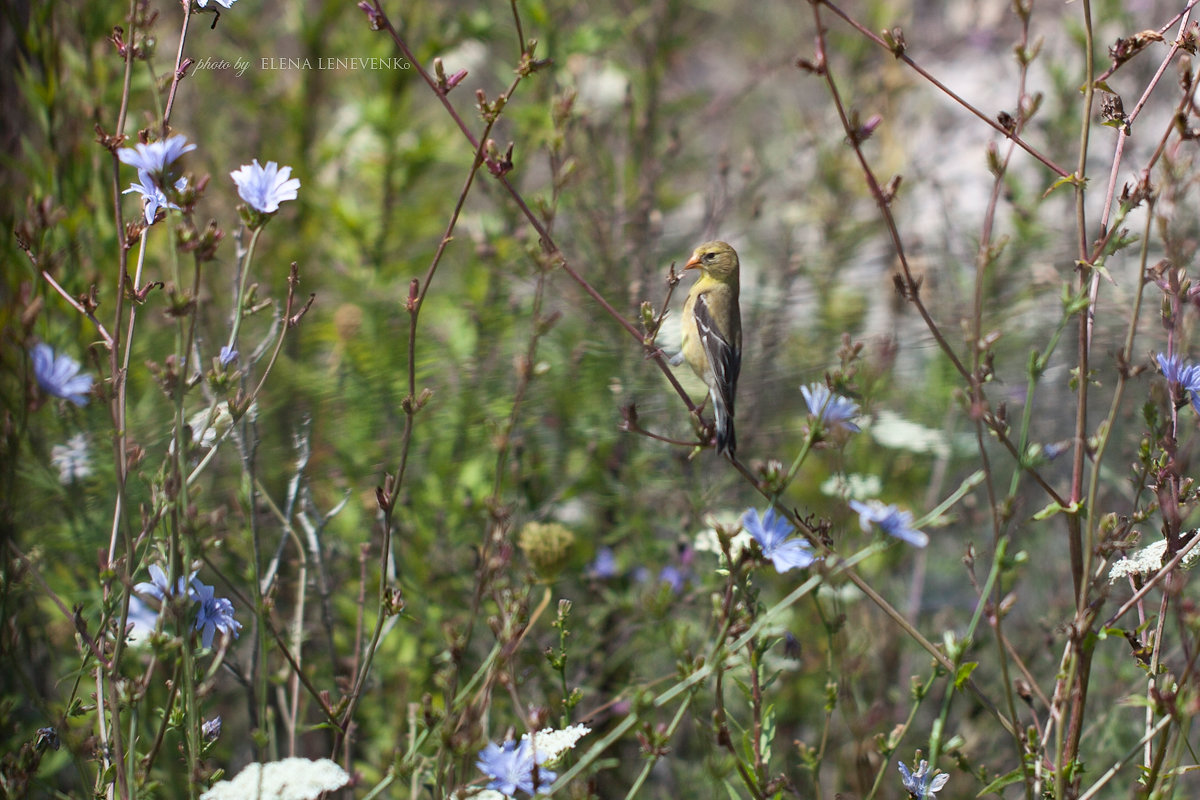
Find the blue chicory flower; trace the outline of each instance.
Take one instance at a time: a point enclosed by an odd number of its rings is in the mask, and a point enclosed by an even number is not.
[[[132,183],[130,187],[122,193],[138,192],[143,195],[145,205],[144,210],[146,225],[152,225],[155,221],[156,216],[160,207],[179,210],[180,208],[177,204],[170,202],[151,174],[145,170],[139,170],[139,179],[141,183]],[[187,178],[179,178],[174,185],[175,191],[182,191],[186,186]]]
[[[211,647],[215,634],[218,630],[237,638],[242,625],[234,619],[234,607],[229,599],[214,597],[214,587],[204,584],[194,577],[191,582],[192,596],[200,605],[194,625],[195,630],[202,631],[202,643],[205,648]]]
[[[476,765],[487,776],[492,779],[487,787],[512,798],[519,790],[531,795],[535,793],[534,778],[533,774],[535,762],[540,763],[542,759],[538,758],[528,739],[524,739],[519,743],[509,740],[500,745],[489,743],[480,753]],[[538,783],[536,791],[542,794],[549,793],[549,787],[556,777],[556,773],[539,767],[537,778]]]
[[[928,772],[929,766],[927,761],[921,760],[916,772],[910,772],[909,768],[902,762],[898,762],[898,768],[901,773],[903,785],[912,800],[928,800],[934,794],[942,789],[949,780],[949,774],[943,772],[932,777]]]
[[[51,347],[44,343],[38,343],[31,349],[31,359],[35,379],[45,393],[70,401],[77,406],[83,407],[88,402],[87,393],[91,390],[93,379],[90,375],[81,373],[81,365],[69,356],[62,354],[56,355]]]
[[[756,509],[749,509],[742,518],[743,527],[758,543],[764,556],[772,562],[778,572],[783,573],[795,568],[806,568],[814,561],[815,557],[808,542],[798,538],[789,538],[794,531],[792,525],[773,508],[769,508],[761,518]]]
[[[588,572],[591,576],[602,579],[614,578],[617,574],[617,564],[614,551],[611,547],[602,547],[596,554],[594,559],[588,568]]]
[[[222,719],[219,715],[211,719],[206,720],[202,723],[201,732],[204,739],[210,742],[215,741],[220,735],[222,727]]]
[[[136,168],[140,173],[144,171],[153,176],[162,176],[167,172],[167,168],[182,155],[195,149],[197,145],[187,143],[185,135],[176,135],[167,139],[144,144],[140,143],[133,148],[121,148],[117,154],[120,161]]]
[[[1156,359],[1165,378],[1170,382],[1178,385],[1183,388],[1195,391],[1198,383],[1198,368],[1183,361],[1178,354],[1172,354],[1158,353]]]
[[[186,590],[188,580],[194,579],[195,572],[186,580],[182,577],[177,580],[173,590],[170,581],[163,569],[159,565],[155,564],[149,567],[151,582],[140,582],[133,587],[135,591],[151,596],[162,602],[166,601],[169,597],[176,597],[183,596]]]
[[[250,207],[264,214],[271,214],[277,211],[281,202],[296,199],[300,181],[290,177],[291,167],[287,166],[280,168],[276,162],[270,160],[264,168],[255,158],[252,165],[244,165],[230,174],[237,186],[239,195]]]
[[[226,367],[231,363],[235,361],[239,358],[239,351],[227,345],[223,345],[221,348],[218,359],[219,362],[222,367]]]
[[[674,565],[668,565],[661,568],[658,578],[660,584],[665,583],[669,585],[674,594],[680,594],[685,587],[687,578],[686,573]]]
[[[1070,445],[1070,441],[1061,441],[1057,442],[1046,443],[1042,448],[1041,455],[1048,460],[1052,460],[1056,458],[1068,449]]]
[[[1196,413],[1200,414],[1200,366],[1186,363],[1177,354],[1167,355],[1159,352],[1156,359],[1164,376],[1173,387],[1177,386],[1190,401]]]
[[[818,417],[826,425],[832,429],[840,428],[852,433],[860,433],[860,428],[850,420],[859,413],[858,404],[850,399],[833,394],[827,386],[822,383],[813,383],[800,388],[811,415]]]
[[[872,525],[876,525],[887,534],[907,542],[917,547],[925,547],[929,540],[928,535],[921,531],[912,528],[913,516],[911,512],[898,509],[895,505],[885,505],[879,501],[873,500],[864,503],[852,499],[849,504],[852,509],[859,514],[860,526],[864,532],[869,532]]]

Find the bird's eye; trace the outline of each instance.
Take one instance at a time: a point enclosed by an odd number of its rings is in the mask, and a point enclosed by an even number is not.
[[[701,260],[706,263],[711,263],[715,257],[715,253],[710,252],[703,255]]]

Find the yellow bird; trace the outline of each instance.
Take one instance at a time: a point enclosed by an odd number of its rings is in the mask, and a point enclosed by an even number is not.
[[[714,410],[717,449],[719,453],[733,456],[736,448],[733,419],[736,390],[740,368],[742,339],[739,304],[739,261],[736,251],[726,242],[714,241],[699,245],[685,265],[685,269],[699,269],[702,275],[694,284],[685,302],[682,319],[681,355],[709,388]]]

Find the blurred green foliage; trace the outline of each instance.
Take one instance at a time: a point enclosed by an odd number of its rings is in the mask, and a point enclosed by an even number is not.
[[[303,188],[266,227],[252,266],[258,297],[274,303],[243,325],[243,353],[271,344],[292,261],[315,304],[288,338],[250,420],[242,421],[188,499],[187,532],[203,555],[202,576],[235,601],[244,629],[202,706],[225,719],[222,737],[205,751],[205,775],[292,753],[328,757],[334,737],[311,699],[298,700],[294,740],[283,712],[297,688],[284,658],[268,655],[267,696],[246,678],[260,643],[252,603],[255,561],[281,551],[280,582],[263,613],[288,632],[301,595],[304,673],[337,704],[347,693],[376,614],[382,517],[376,495],[404,454],[410,345],[417,392],[432,393],[415,415],[394,517],[392,567],[405,610],[389,620],[344,753],[364,789],[394,779],[385,796],[438,796],[477,780],[476,751],[539,714],[550,725],[589,719],[594,742],[634,707],[648,724],[621,738],[566,796],[624,796],[675,708],[646,708],[648,694],[688,675],[712,647],[724,583],[714,554],[693,547],[710,514],[734,521],[761,496],[717,455],[622,431],[623,408],[635,407],[642,427],[675,441],[695,438],[685,407],[639,344],[542,253],[538,237],[495,177],[480,169],[410,339],[409,282],[425,279],[476,154],[411,64],[393,69],[321,68],[325,58],[398,59],[397,47],[351,3],[320,0],[274,7],[243,0],[219,15],[195,13],[185,52],[198,62],[182,82],[171,128],[199,146],[184,158],[193,183],[211,177],[195,217],[226,231],[215,261],[205,264],[197,307],[198,350],[205,370],[228,336],[236,278],[237,195],[228,173],[255,158],[290,165]],[[834,374],[868,413],[888,408],[948,446],[937,453],[885,442],[872,430],[819,446],[782,499],[847,557],[872,541],[826,479],[844,472],[879,478],[881,498],[923,514],[981,465],[969,397],[919,321],[895,295],[889,239],[819,78],[794,65],[812,57],[812,20],[806,4],[764,3],[751,15],[728,2],[620,1],[601,9],[549,0],[502,4],[408,2],[389,14],[421,63],[470,72],[447,99],[473,132],[482,130],[475,91],[492,100],[512,82],[520,52],[513,9],[547,66],[522,82],[492,133],[501,154],[513,142],[512,181],[581,275],[629,320],[666,300],[668,273],[703,239],[727,237],[741,252],[746,343],[738,412],[739,456],[759,476],[801,452],[811,424],[798,387]],[[0,749],[16,753],[38,727],[56,725],[65,745],[36,770],[36,792],[81,796],[96,784],[95,665],[78,626],[94,637],[106,603],[97,571],[112,531],[114,430],[105,388],[84,408],[39,400],[26,351],[45,340],[111,381],[98,330],[48,285],[43,269],[74,298],[96,290],[98,320],[115,331],[119,238],[113,224],[113,195],[134,177],[97,144],[97,128],[112,134],[121,104],[124,62],[108,38],[127,12],[110,4],[11,4],[1,219],[27,239],[5,238],[0,320],[4,438],[0,450],[0,536],[6,544]],[[744,796],[735,756],[752,761],[755,737],[746,699],[757,675],[770,685],[769,768],[800,796],[855,795],[901,796],[892,759],[910,761],[950,696],[940,676],[932,700],[915,709],[909,679],[930,680],[930,659],[841,576],[775,621],[754,657],[732,659],[724,691],[738,745],[721,747],[707,682],[640,796]],[[894,208],[925,278],[926,299],[953,346],[967,348],[981,202],[990,188],[983,148],[1004,139],[958,109],[947,112],[910,70],[847,26],[830,24],[829,54],[848,105],[884,124],[864,146],[881,175],[906,174]],[[1061,321],[1060,286],[1073,278],[1068,192],[1045,196],[1051,177],[1018,157],[1002,184],[1002,245],[981,284],[982,329],[1000,331],[992,398],[1022,407],[1029,350],[1043,347]],[[987,497],[976,491],[940,520],[927,553],[891,546],[861,563],[859,572],[935,642],[968,624],[979,598],[961,563],[979,548],[979,581],[994,543]],[[142,455],[130,474],[125,522],[138,541],[121,565],[129,582],[143,581],[165,535],[144,521],[162,499],[173,412],[153,373],[176,348],[164,289],[142,306],[130,361],[128,437]],[[1044,499],[1023,488],[1012,501],[1022,558],[1006,566],[1001,588],[1023,587],[1007,633],[1047,686],[1059,668],[1049,638],[1073,610],[1062,537],[1031,520]],[[914,23],[908,42],[945,71],[976,60],[1011,66],[1011,18],[995,33],[954,18],[939,29],[925,4],[871,2],[851,10],[869,31]],[[969,693],[954,696],[940,767],[956,773],[941,797],[969,797],[1014,764],[1009,740]],[[532,522],[564,524],[575,536],[568,564],[550,592],[574,602],[561,676],[543,654],[556,643],[552,606],[512,651],[506,625],[529,616],[545,588],[515,547],[516,532]],[[1078,119],[1079,66],[1069,19],[1056,8],[1043,24],[1056,38],[1038,79],[1046,107],[1024,134],[1061,163],[1070,163]],[[180,8],[154,3],[154,55],[132,68],[127,143],[160,117],[174,63]],[[171,700],[162,667],[128,651],[118,672],[141,688],[122,721],[140,759]],[[1040,443],[1071,437],[1070,354],[1054,356],[1030,433]],[[136,772],[140,797],[182,797],[190,790],[179,722],[148,775]],[[1138,719],[1112,707],[1099,714],[1087,744],[1090,770],[1100,770],[1139,739]],[[1140,666],[1108,642],[1096,651],[1097,683],[1124,696],[1140,687]],[[50,451],[78,430],[88,433],[94,472],[80,482],[60,483]],[[170,222],[150,229],[144,281],[173,281]],[[1196,220],[1167,215],[1160,236],[1178,264],[1195,255]],[[983,662],[974,679],[997,697],[1003,680],[979,630],[969,659]],[[1121,416],[1115,465],[1131,462],[1144,429],[1133,412]],[[1195,174],[1187,154],[1172,154],[1174,204],[1184,208]],[[465,707],[456,694],[496,668],[513,680]],[[766,569],[755,574],[766,607],[801,580]],[[320,559],[288,531],[349,499],[319,527]],[[670,352],[687,281],[675,290],[659,344]],[[983,444],[1002,488],[1015,467],[990,439]],[[1105,25],[1129,26],[1133,17],[1114,1],[1092,10]],[[1122,472],[1104,481],[1105,508],[1130,495]],[[1108,266],[1127,296],[1138,266],[1118,259]],[[184,401],[186,418],[218,401],[198,387]],[[601,578],[589,564],[612,547],[618,574]],[[1113,342],[1128,320],[1116,314],[1097,326]],[[272,717],[255,732],[250,708],[262,700]],[[685,576],[679,593],[658,578],[665,566]],[[678,376],[695,401],[703,389],[684,369]],[[266,362],[259,359],[240,380],[249,391]],[[902,741],[883,744],[898,725],[915,718]],[[987,72],[961,91],[991,89]],[[122,197],[125,221],[140,208]],[[815,775],[804,758],[820,748]]]

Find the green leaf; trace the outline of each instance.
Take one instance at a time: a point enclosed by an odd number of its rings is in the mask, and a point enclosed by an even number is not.
[[[1113,254],[1131,245],[1135,244],[1141,240],[1141,235],[1134,233],[1130,233],[1125,230],[1121,230],[1118,234],[1111,239],[1105,250],[1105,255]]]
[[[1135,707],[1152,708],[1156,709],[1159,707],[1157,703],[1146,696],[1133,694],[1134,695],[1128,695],[1119,701],[1118,705],[1124,707]]]
[[[1078,178],[1077,175],[1073,175],[1062,176],[1053,182],[1047,190],[1043,194],[1043,199],[1051,193],[1064,185],[1081,186],[1086,186],[1087,180]]]
[[[957,689],[962,689],[969,679],[971,675],[978,666],[978,662],[967,662],[958,667],[955,679],[955,685]]]
[[[1064,283],[1061,298],[1064,314],[1071,315],[1085,311],[1088,307],[1090,303],[1088,287],[1084,286],[1077,294],[1073,293],[1069,285]]]
[[[1045,363],[1039,350],[1035,348],[1030,353],[1027,368],[1027,373],[1035,380],[1041,377],[1045,367]]]
[[[759,747],[765,764],[769,764],[771,749],[776,731],[775,718],[775,705],[769,705],[764,709],[762,723],[762,730],[759,739]]]
[[[978,470],[963,480],[953,493],[927,514],[912,524],[915,528],[919,529],[935,523],[945,512],[976,486],[984,480],[985,474],[983,470]]]
[[[1024,780],[1024,773],[1022,768],[1018,768],[998,777],[978,792],[977,797],[982,797],[987,794],[992,793],[1000,794],[1000,790],[1009,785],[1020,782]]]
[[[1048,505],[1033,515],[1033,519],[1039,521],[1047,519],[1059,513],[1078,514],[1083,504],[1077,501],[1065,507],[1056,502],[1052,502]]]

